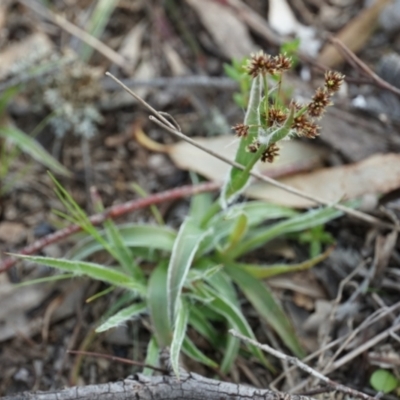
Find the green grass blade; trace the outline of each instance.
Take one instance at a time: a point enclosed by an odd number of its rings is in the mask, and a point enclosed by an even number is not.
[[[86,31],[96,38],[99,38],[103,32],[119,0],[98,0],[95,8],[86,27]],[[94,50],[93,48],[87,44],[83,43],[80,51],[80,55],[83,61],[87,61],[89,60]]]
[[[182,347],[182,351],[188,356],[194,360],[208,366],[212,368],[217,368],[218,364],[214,361],[208,357],[202,352],[198,349],[196,345],[186,336],[184,339]]]
[[[151,213],[152,213],[154,218],[158,225],[162,226],[166,224],[165,223],[161,214],[157,206],[153,204],[149,206]],[[137,184],[136,183],[132,183],[132,187],[135,191],[138,194],[143,198],[147,197],[149,194],[141,187]]]
[[[126,272],[134,278],[140,280],[144,280],[144,276],[142,271],[139,267],[134,260],[133,254],[128,247],[124,242],[123,238],[119,230],[112,220],[108,219],[110,220],[106,220],[104,224],[106,233],[109,240],[110,245],[113,249],[115,255],[117,259]]]
[[[236,154],[235,161],[244,166],[247,166],[253,159],[254,154],[247,152],[247,146],[253,142],[253,139],[257,137],[258,131],[258,126],[260,126],[259,105],[261,100],[262,84],[260,77],[253,79],[253,80],[250,92],[249,102],[244,121],[244,125],[253,125],[250,129],[247,138],[241,138],[239,147]],[[249,178],[249,172],[246,172],[232,166],[228,179],[224,184],[221,194],[220,200],[222,205],[226,205],[233,201],[236,197],[244,188]]]
[[[46,151],[36,140],[32,138],[28,135],[15,127],[0,127],[0,136],[10,140],[17,146],[25,153],[30,155],[34,159],[42,164],[54,172],[67,177],[71,177],[71,173],[61,164]]]
[[[155,367],[158,366],[160,348],[159,350],[155,336],[152,336],[148,344],[147,349],[146,358],[144,363],[147,365],[150,365]],[[144,368],[143,373],[143,375],[148,376],[152,376],[154,372],[155,371],[151,368]]]
[[[189,321],[189,325],[190,325],[211,344],[213,347],[218,348],[221,343],[220,339],[220,335],[217,331],[212,325],[209,321],[204,314],[204,308],[207,306],[201,305],[192,305],[190,309]]]
[[[146,292],[146,287],[142,284],[135,281],[127,275],[114,269],[105,267],[95,263],[79,261],[74,261],[63,259],[57,259],[39,256],[29,256],[13,254],[16,257],[38,263],[61,270],[75,273],[77,275],[85,275],[93,279],[99,280],[118,287],[134,290],[144,296]]]
[[[207,211],[212,205],[212,195],[209,193],[201,193],[192,197],[191,204],[190,202],[190,207],[189,216],[190,216],[200,225],[203,218]]]
[[[258,279],[266,279],[275,276],[283,274],[296,272],[303,271],[309,269],[313,267],[327,258],[331,252],[333,248],[329,248],[327,251],[311,259],[305,261],[301,263],[289,265],[285,264],[276,264],[267,266],[245,263],[232,263],[232,266],[243,269],[248,273],[254,277]]]
[[[173,229],[166,227],[132,224],[118,225],[119,233],[125,246],[132,248],[141,248],[146,247],[152,249],[162,250],[171,252],[176,237],[176,233]],[[91,237],[82,240],[67,253],[67,258],[77,260],[85,259],[95,253],[104,249],[103,246]],[[98,233],[105,239],[106,235],[105,230]]]
[[[227,341],[226,345],[224,349],[224,353],[222,361],[220,366],[221,372],[225,374],[228,373],[231,369],[239,353],[240,347],[240,341],[236,338],[231,335],[227,335]],[[231,327],[228,327],[227,330],[231,329]]]
[[[232,260],[242,255],[263,245],[269,241],[283,234],[301,231],[327,222],[333,219],[341,216],[344,212],[329,208],[322,208],[320,209],[313,210],[278,223],[272,226],[260,229],[256,231],[234,249],[233,249],[229,255]]]
[[[179,380],[180,365],[179,367],[179,359],[180,353],[186,333],[186,331],[188,320],[188,311],[185,303],[180,299],[177,308],[176,315],[176,319],[173,331],[173,335],[171,344],[170,349],[170,353],[171,365],[174,372]]]
[[[260,201],[252,201],[233,205],[228,210],[220,212],[212,218],[206,226],[214,228],[214,234],[207,237],[205,239],[200,246],[198,256],[205,254],[221,244],[230,233],[234,227],[237,217],[242,214],[246,215],[249,228],[253,228],[265,221],[275,219],[294,216],[299,214],[297,212],[289,208]]]
[[[244,335],[251,338],[255,338],[254,334],[246,319],[238,307],[215,290],[204,285],[198,287],[196,292],[199,296],[203,296],[207,301],[210,296],[213,297],[213,301],[207,304],[212,310],[221,315],[228,321],[229,325],[240,332]],[[252,345],[248,345],[249,348],[252,354],[258,358],[266,367],[273,371],[274,367],[269,363],[260,349]]]
[[[137,303],[125,308],[121,310],[116,314],[109,318],[96,329],[97,333],[103,332],[120,325],[146,311],[147,307],[145,303]]]
[[[161,262],[154,270],[151,275],[148,283],[147,300],[148,307],[155,337],[160,348],[163,348],[170,345],[172,338],[172,329],[168,315],[167,298],[167,289],[165,283],[167,279],[167,262]]]
[[[47,283],[56,281],[61,280],[74,278],[76,276],[73,274],[60,274],[58,275],[40,278],[22,282],[18,284],[13,284],[13,288],[17,289],[17,288],[25,286],[28,286],[41,283]]]
[[[229,275],[241,289],[249,301],[256,310],[279,335],[288,348],[298,357],[304,357],[304,352],[296,336],[293,328],[285,313],[279,305],[268,288],[261,282],[242,269],[228,264],[226,266]]]
[[[201,242],[209,232],[199,228],[195,220],[189,217],[184,221],[179,230],[171,255],[168,268],[167,288],[168,302],[168,311],[171,323],[173,324],[181,291],[184,284],[196,252]]]

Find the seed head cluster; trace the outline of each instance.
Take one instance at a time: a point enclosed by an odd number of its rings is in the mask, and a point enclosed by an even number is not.
[[[285,55],[281,54],[274,56],[269,55],[264,53],[262,50],[257,53],[252,55],[246,67],[248,74],[254,78],[260,75],[264,76],[267,74],[274,74],[278,73],[283,72],[291,68],[292,62],[290,58]]]
[[[288,137],[298,136],[313,139],[319,136],[320,127],[317,122],[323,115],[327,107],[333,104],[331,98],[340,88],[344,80],[344,75],[338,72],[332,71],[326,71],[324,78],[324,86],[317,88],[309,103],[303,105],[292,101],[289,108],[282,106],[277,103],[267,105],[265,110],[260,110],[261,125],[258,127],[268,134],[283,126],[291,114],[290,112],[294,107],[294,115],[290,130]],[[281,73],[291,68],[291,59],[282,53],[276,56],[268,55],[261,51],[252,55],[245,68],[248,74],[253,78],[270,74]],[[270,143],[260,157],[261,161],[272,163],[279,153],[279,148],[277,143]],[[246,138],[249,134],[250,126],[240,123],[232,127],[239,137]],[[246,147],[249,152],[256,153],[260,148],[262,144],[258,138],[253,138],[253,141]]]

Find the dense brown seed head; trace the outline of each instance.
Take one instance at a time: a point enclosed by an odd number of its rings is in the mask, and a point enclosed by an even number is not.
[[[238,123],[231,128],[234,129],[237,136],[240,137],[246,137],[248,136],[249,126],[247,125],[241,124],[243,123]]]
[[[338,72],[334,71],[327,71],[325,74],[325,87],[327,91],[331,94],[337,92],[342,84],[344,80],[345,76],[342,74]]]
[[[280,125],[286,120],[287,116],[284,111],[280,109],[273,106],[271,106],[268,110],[268,127],[270,127],[274,125]]]
[[[261,160],[263,162],[267,162],[272,163],[274,160],[279,154],[279,148],[276,143],[272,144],[262,153]]]
[[[320,118],[323,114],[325,110],[326,107],[332,104],[330,100],[330,96],[326,89],[318,88],[312,98],[312,102],[308,105],[308,109],[307,112],[311,117]]]
[[[260,142],[256,139],[254,139],[253,143],[249,144],[247,147],[247,151],[248,151],[252,153],[256,153],[260,147],[261,146]]]
[[[252,55],[246,67],[247,72],[254,78],[260,75],[264,76],[268,73],[273,75],[276,71],[276,63],[275,58],[269,55],[265,54],[262,50]]]
[[[306,137],[312,139],[319,135],[319,128],[320,128],[317,124],[310,120],[306,114],[303,114],[299,116],[294,118],[294,121],[292,127],[296,132],[296,134],[300,137]]]
[[[277,72],[282,72],[288,70],[292,67],[292,62],[291,58],[283,54],[279,54],[273,58],[275,63],[275,68]]]

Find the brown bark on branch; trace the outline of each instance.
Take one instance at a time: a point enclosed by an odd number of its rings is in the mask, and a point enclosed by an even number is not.
[[[0,400],[112,400],[155,400],[159,399],[170,400],[237,400],[241,399],[252,400],[313,400],[305,396],[287,394],[264,389],[258,389],[248,386],[208,379],[196,374],[190,373],[178,380],[175,376],[163,376],[149,377],[139,374],[132,379],[126,379],[121,382],[70,388],[58,391],[30,393],[26,392],[12,396],[0,397]]]

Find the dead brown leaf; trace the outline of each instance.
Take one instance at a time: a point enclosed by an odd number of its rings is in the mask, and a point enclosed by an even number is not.
[[[17,244],[21,242],[26,236],[27,228],[22,223],[8,221],[0,222],[0,240],[6,243],[11,244]]]
[[[257,167],[260,172],[273,176],[280,176],[295,172],[312,169],[321,164],[325,151],[309,143],[298,141],[289,141],[282,144],[279,157],[273,164],[265,163],[258,163]],[[214,181],[223,182],[229,169],[228,165],[186,142],[180,142],[168,148],[168,152],[173,161],[179,168],[194,171]],[[194,138],[196,141],[212,150],[218,150],[220,154],[233,160],[239,143],[239,139],[232,135],[225,135],[212,138]]]
[[[223,54],[229,58],[243,58],[253,52],[257,49],[251,38],[246,26],[238,17],[231,8],[216,1],[208,0],[185,0],[193,8]]]
[[[312,196],[317,196],[332,202],[337,202],[346,199],[352,199],[357,198],[365,194],[371,194],[386,193],[400,187],[400,154],[378,154],[360,162],[344,166],[320,169],[309,173],[303,173],[293,176],[281,179],[281,182],[287,185],[303,191]],[[251,186],[246,192],[248,196],[269,201],[288,206],[301,208],[315,205],[310,201],[291,194],[283,190],[264,183],[258,182]]]
[[[378,25],[379,17],[385,6],[393,0],[376,0],[372,6],[365,9],[352,19],[335,37],[345,44],[349,49],[356,53],[362,49],[373,33]],[[322,50],[317,61],[329,67],[335,67],[339,65],[343,62],[343,58],[341,54],[334,45],[328,43]]]
[[[23,40],[17,43],[14,43],[5,48],[0,54],[0,79],[4,78],[9,74],[18,72],[21,69],[23,69],[24,65],[29,66],[34,62],[39,61],[53,50],[53,45],[48,36],[41,32],[37,32],[29,36]]]

